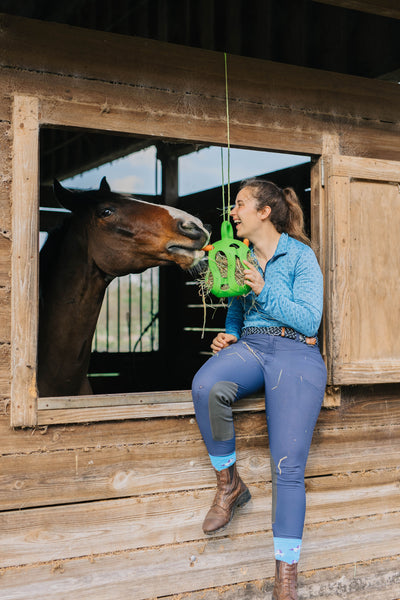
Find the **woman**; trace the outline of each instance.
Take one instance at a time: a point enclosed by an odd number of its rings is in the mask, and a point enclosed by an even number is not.
[[[273,600],[297,600],[297,564],[300,554],[305,513],[304,472],[315,424],[319,414],[326,383],[326,369],[318,348],[317,333],[322,315],[323,293],[322,275],[314,253],[304,232],[302,208],[292,188],[281,189],[272,183],[261,179],[250,179],[242,184],[231,213],[239,238],[249,238],[253,262],[246,262],[245,281],[252,290],[247,296],[231,299],[228,308],[225,332],[218,334],[211,345],[214,354],[194,377],[192,391],[197,421],[217,477],[217,493],[203,524],[204,533],[211,534],[225,527],[232,518],[235,507],[245,504],[250,498],[250,492],[239,476],[236,466],[235,437],[231,407],[235,401],[264,387],[271,462],[272,486],[272,519],[276,567]]]

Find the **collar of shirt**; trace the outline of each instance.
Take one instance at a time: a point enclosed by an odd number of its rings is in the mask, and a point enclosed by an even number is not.
[[[288,251],[288,247],[289,235],[286,233],[282,233],[279,239],[277,247],[273,256],[272,257],[269,262],[275,261],[278,257],[285,255]],[[253,257],[257,260],[255,254],[253,245],[251,243],[250,247],[251,253]]]

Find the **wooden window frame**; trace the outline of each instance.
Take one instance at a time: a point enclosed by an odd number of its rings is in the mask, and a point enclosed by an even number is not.
[[[38,241],[39,213],[39,132],[42,125],[40,99],[30,96],[14,96],[12,123],[13,140],[12,215],[13,243],[12,248],[12,342],[11,359],[12,363],[11,408],[11,427],[31,427],[58,424],[170,416],[194,414],[190,391],[157,392],[42,398],[38,397],[36,381],[38,319],[39,246]],[[260,411],[264,409],[264,396],[249,397],[234,410]],[[337,395],[328,390],[326,405],[334,405],[338,403]],[[64,120],[60,119],[55,124],[65,126]]]
[[[39,302],[39,132],[42,124],[39,98],[30,96],[14,96],[12,115],[12,185],[11,189],[13,242],[11,263],[12,270],[11,365],[12,372],[11,391],[10,425],[14,427],[33,427],[54,424],[80,423],[153,417],[163,417],[194,414],[190,391],[156,392],[73,396],[75,397],[39,397],[37,389],[37,347]],[[236,411],[261,411],[264,406],[264,396],[252,396],[236,407]],[[61,118],[58,126],[65,126]]]
[[[11,426],[19,427],[47,424],[130,418],[156,403],[155,414],[162,416],[175,409],[173,397],[151,395],[124,395],[108,399],[96,396],[59,399],[38,399],[36,388],[37,333],[38,327],[38,164],[39,130],[41,126],[82,128],[150,137],[218,145],[226,143],[226,110],[223,54],[149,40],[8,16],[2,23],[3,51],[0,72],[1,87],[0,120],[11,123],[12,145],[12,176],[11,373]],[[360,155],[400,160],[399,134],[394,125],[400,118],[399,87],[389,82],[359,78],[232,55],[228,60],[230,111],[230,140],[232,147],[289,152],[317,157],[332,153]],[[319,246],[317,253],[322,263],[326,262],[324,218],[330,221],[322,209],[319,163],[313,170],[311,211],[315,218],[313,238]],[[190,393],[183,391],[177,414],[183,414]],[[26,53],[26,39],[35,51]],[[329,404],[336,404],[334,393]]]

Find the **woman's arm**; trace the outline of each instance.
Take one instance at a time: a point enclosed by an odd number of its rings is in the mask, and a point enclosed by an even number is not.
[[[226,319],[225,328],[226,333],[235,336],[238,340],[241,336],[241,333],[243,325],[243,308],[242,303],[240,298],[235,297],[228,300],[228,307]]]
[[[323,280],[321,271],[314,253],[310,249],[300,255],[295,266],[294,280],[291,296],[283,294],[281,288],[268,281],[268,274],[261,291],[259,278],[255,275],[254,270],[260,278],[262,276],[255,268],[250,266],[252,273],[247,283],[254,289],[255,295],[259,289],[256,302],[259,312],[269,318],[284,324],[308,336],[312,336],[317,333],[321,320],[323,304]]]

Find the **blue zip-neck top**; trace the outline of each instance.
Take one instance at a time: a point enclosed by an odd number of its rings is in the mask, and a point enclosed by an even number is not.
[[[322,273],[313,250],[305,244],[291,237],[285,233],[281,233],[275,253],[266,265],[264,274],[260,266],[258,267],[266,283],[258,296],[252,291],[247,295],[233,298],[229,302],[226,320],[226,333],[233,334],[239,339],[243,328],[253,326],[259,327],[282,326],[289,327],[309,337],[313,337],[317,334],[321,319],[323,304],[323,282]],[[251,247],[253,258],[255,258],[254,252]]]

